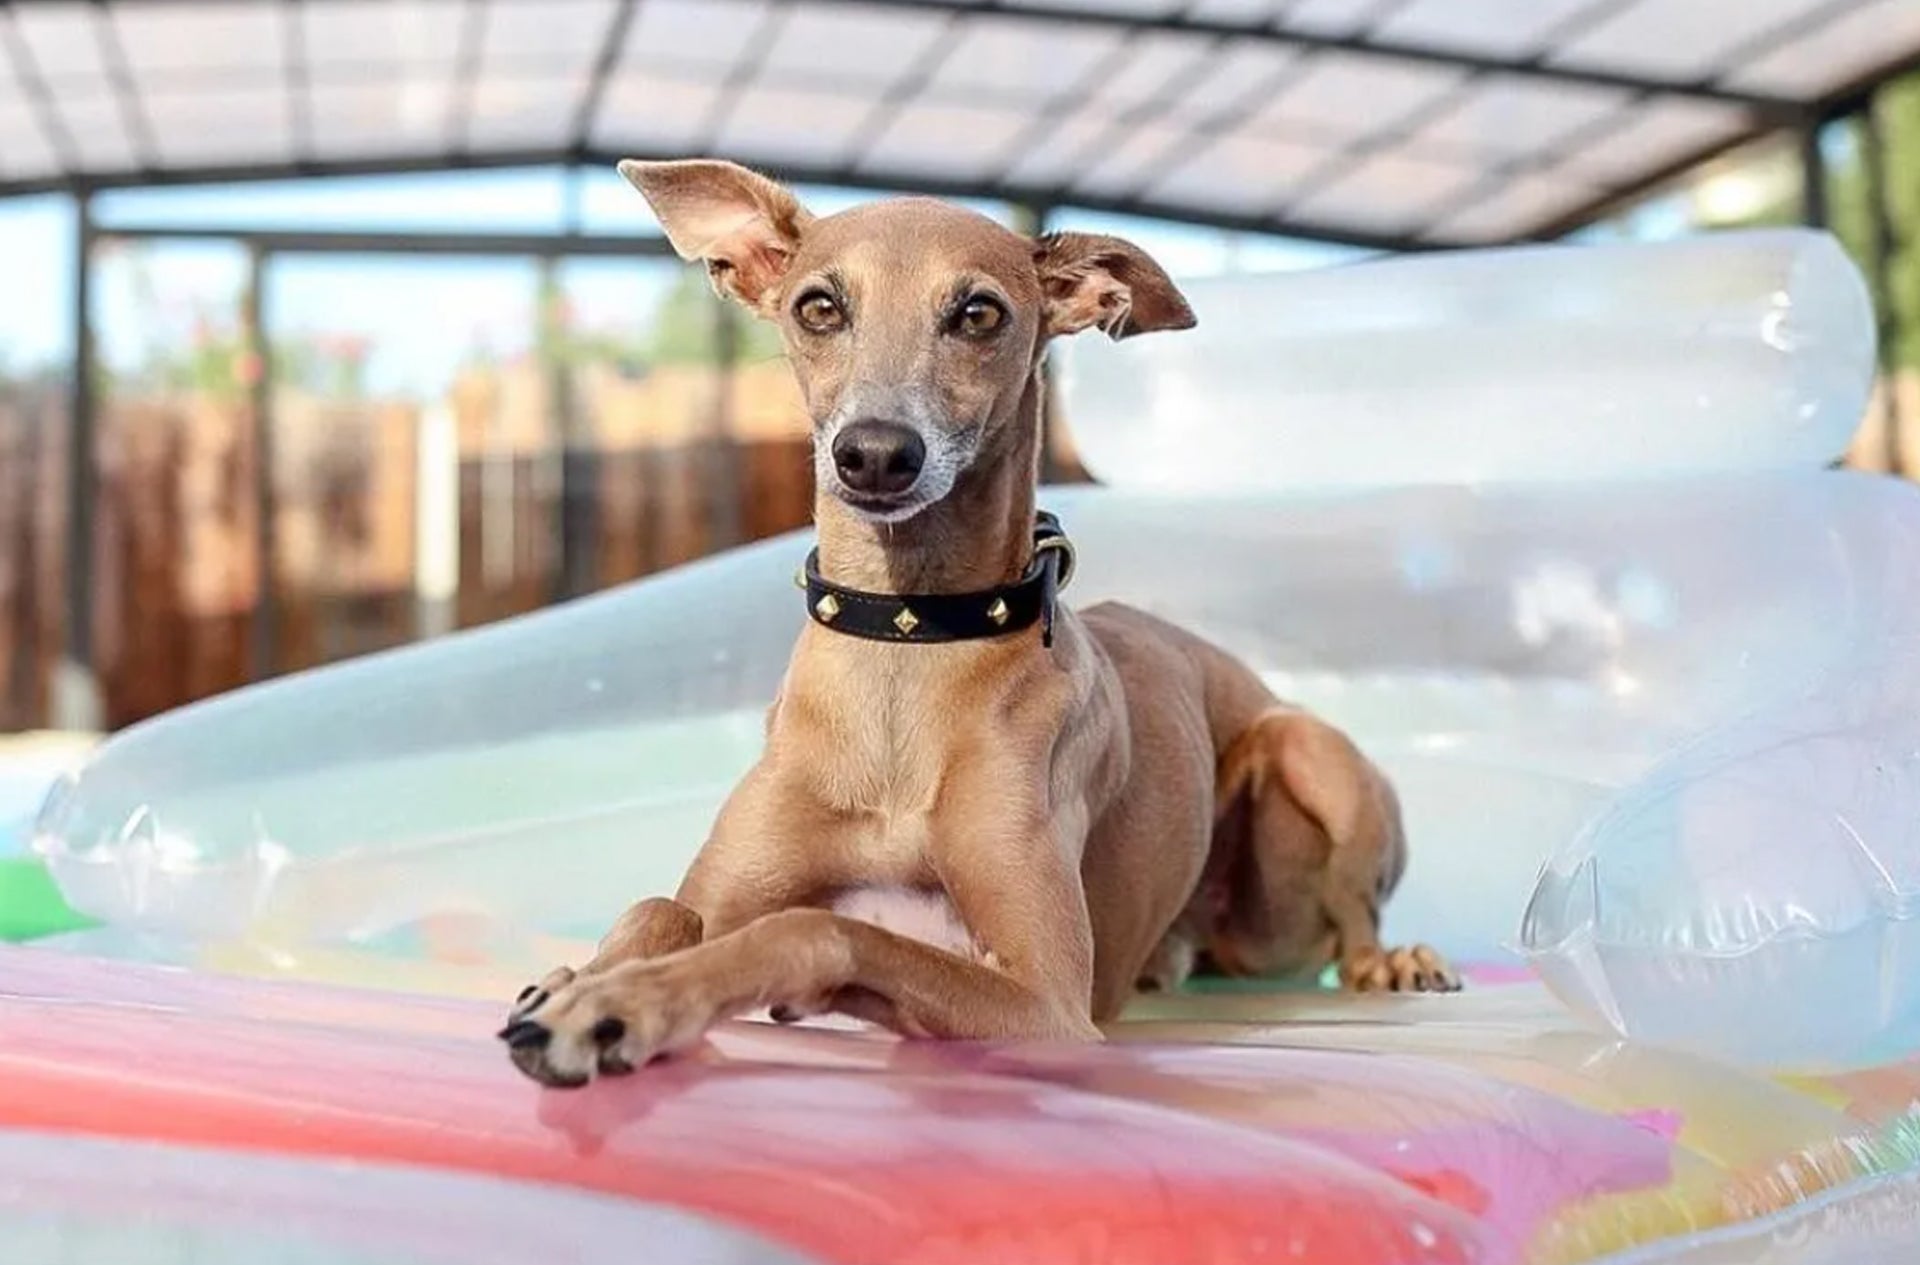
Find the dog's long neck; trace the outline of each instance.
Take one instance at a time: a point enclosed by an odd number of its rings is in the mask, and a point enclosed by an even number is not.
[[[981,591],[1018,580],[1031,561],[1038,475],[1043,389],[1038,368],[1026,384],[1011,423],[996,429],[1002,438],[996,446],[983,450],[943,500],[899,524],[877,523],[860,516],[826,491],[817,492],[815,506],[822,574],[830,581],[859,590],[886,593],[956,593]]]

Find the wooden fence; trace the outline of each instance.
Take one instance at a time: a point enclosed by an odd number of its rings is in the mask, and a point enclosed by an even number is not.
[[[450,402],[457,437],[450,480],[457,489],[455,626],[474,625],[548,605],[561,591],[561,489],[589,508],[588,590],[616,584],[808,522],[812,497],[807,439],[785,381],[748,368],[724,379],[714,371],[660,372],[632,382],[615,378],[576,384],[585,421],[570,449],[559,442],[546,387],[534,370],[508,370],[463,380]],[[110,399],[101,405],[94,537],[96,654],[107,726],[115,728],[250,681],[261,592],[253,427],[244,401],[193,397]],[[281,392],[274,400],[273,672],[286,672],[410,641],[423,634],[417,561],[422,415],[417,407],[391,403],[340,404]],[[0,731],[47,723],[50,683],[62,640],[65,416],[60,392],[0,396]]]
[[[0,387],[0,732],[25,729],[43,723],[48,713],[50,685],[63,633],[64,574],[63,501],[66,433],[63,391],[37,386]]]

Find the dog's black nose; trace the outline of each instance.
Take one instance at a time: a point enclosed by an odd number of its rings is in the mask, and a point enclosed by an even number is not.
[[[909,427],[888,421],[864,420],[846,425],[833,440],[832,455],[840,479],[854,493],[873,496],[897,496],[912,488],[920,473],[926,456],[925,444],[917,432]]]

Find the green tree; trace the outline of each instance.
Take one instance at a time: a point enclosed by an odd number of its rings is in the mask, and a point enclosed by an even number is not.
[[[1843,121],[1848,140],[1831,166],[1828,185],[1829,214],[1833,230],[1867,275],[1879,310],[1893,316],[1894,343],[1886,349],[1889,362],[1904,368],[1920,368],[1920,75],[1915,73],[1882,88],[1874,105],[1882,139],[1883,171],[1888,216],[1892,230],[1890,267],[1876,268],[1876,229],[1865,162],[1865,123],[1857,117]]]
[[[1879,91],[1874,107],[1881,134],[1885,191],[1892,234],[1890,267],[1880,268],[1872,191],[1866,164],[1866,123],[1858,114],[1832,125],[1839,130],[1823,138],[1828,167],[1826,196],[1829,227],[1867,278],[1878,312],[1892,316],[1893,342],[1884,350],[1889,364],[1920,369],[1920,73],[1890,83]],[[1696,216],[1704,226],[1719,228],[1775,226],[1800,223],[1803,215],[1799,180],[1768,179],[1771,174],[1797,167],[1797,151],[1784,143],[1730,160],[1737,166],[1757,171],[1770,194],[1761,204],[1736,215],[1716,217],[1696,206]]]
[[[736,311],[721,308],[722,301],[698,269],[685,269],[654,312],[646,359],[653,365],[717,365],[723,359],[719,323],[724,309],[735,327],[735,360],[739,363],[751,363],[782,356],[783,349],[776,327]]]

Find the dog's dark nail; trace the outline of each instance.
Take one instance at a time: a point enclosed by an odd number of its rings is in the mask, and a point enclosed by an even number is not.
[[[513,1049],[545,1048],[551,1041],[553,1033],[543,1025],[529,1020],[520,1020],[506,1026],[495,1035]]]
[[[626,1033],[626,1026],[623,1020],[615,1016],[607,1016],[598,1021],[591,1030],[590,1036],[596,1045],[604,1047],[614,1045],[623,1039]]]
[[[783,1004],[777,1004],[769,1008],[769,1016],[775,1023],[786,1024],[796,1022],[801,1016],[790,1006]]]
[[[527,1002],[529,998],[541,991],[537,984],[530,984],[521,990],[514,1003],[517,1007]]]

